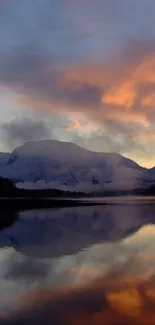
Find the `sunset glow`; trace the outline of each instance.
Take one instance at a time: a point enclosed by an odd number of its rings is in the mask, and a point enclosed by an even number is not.
[[[119,153],[132,157],[140,164],[153,167],[155,159],[155,150],[153,145],[155,129],[155,114],[154,110],[155,98],[155,42],[154,23],[155,3],[151,0],[125,1],[103,1],[98,0],[82,1],[60,1],[56,4],[52,1],[44,5],[43,1],[39,0],[39,6],[37,1],[19,1],[1,2],[0,7],[3,17],[0,21],[0,41],[1,47],[0,72],[0,100],[1,106],[0,115],[1,123],[9,126],[7,130],[11,129],[12,123],[19,125],[25,117],[36,125],[41,119],[47,130],[46,135],[50,138],[64,139],[67,129],[69,133],[66,139],[78,143],[83,143],[87,148],[85,136],[89,136],[89,149],[94,148],[94,140],[97,151],[104,152],[105,143],[108,136],[112,140],[108,150],[114,150],[116,138],[119,142],[120,133],[124,140],[120,144]],[[1,147],[11,151],[20,142],[12,137],[12,141],[8,142],[8,131],[2,127],[1,134]],[[10,115],[8,106],[12,107],[13,114]],[[45,137],[44,133],[40,133],[39,140]],[[87,125],[82,123],[82,119],[87,120]],[[79,113],[82,118],[75,118]],[[50,22],[53,16],[53,23]]]

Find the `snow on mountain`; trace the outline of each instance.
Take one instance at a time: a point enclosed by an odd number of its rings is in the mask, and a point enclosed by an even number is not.
[[[10,153],[6,153],[0,152],[0,167],[1,167],[7,164],[8,161],[10,156]]]
[[[153,167],[149,169],[149,172],[152,180],[155,180],[155,167]]]
[[[37,141],[27,142],[13,151],[5,165],[0,167],[0,176],[15,180],[19,187],[36,188],[59,188],[64,189],[90,191],[105,190],[124,190],[142,186],[146,182],[150,180],[150,174],[148,170],[141,167],[133,161],[122,156],[116,153],[101,153],[89,151],[73,143],[62,142],[55,140],[43,140],[41,141]]]

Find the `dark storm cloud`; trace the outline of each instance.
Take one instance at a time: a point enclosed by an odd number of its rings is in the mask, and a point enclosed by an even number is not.
[[[3,132],[3,136],[7,144],[11,149],[15,146],[22,144],[27,141],[42,139],[52,137],[52,133],[49,127],[45,121],[35,121],[31,119],[25,118],[24,119],[18,120],[13,120],[12,122],[1,125],[1,131]]]

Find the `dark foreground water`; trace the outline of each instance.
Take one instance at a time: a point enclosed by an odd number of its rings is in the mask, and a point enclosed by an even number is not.
[[[145,324],[145,318],[148,324],[155,324],[155,211],[155,201],[151,199],[140,200],[127,202],[120,200],[115,206],[111,204],[104,206],[64,208],[49,210],[41,210],[18,212],[17,220],[13,225],[0,231],[0,313],[3,317],[11,311],[16,310],[6,320],[11,319],[12,324],[58,324],[115,324],[118,316],[118,324],[130,324]],[[39,299],[39,312],[32,312],[30,304],[37,304]],[[48,313],[53,313],[45,319],[43,315]],[[22,300],[25,307],[19,306]],[[148,315],[153,318],[148,321]],[[69,316],[63,315],[66,311]],[[41,300],[44,308],[40,306]],[[114,204],[114,199],[109,202]],[[142,317],[140,322],[137,317]],[[111,321],[109,317],[114,317]],[[27,297],[23,298],[26,293]]]

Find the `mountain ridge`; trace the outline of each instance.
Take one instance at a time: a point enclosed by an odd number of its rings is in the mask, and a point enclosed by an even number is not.
[[[33,141],[29,141],[18,147],[10,154],[0,153],[0,177],[3,177],[14,181],[19,187],[30,188],[55,188],[65,190],[89,191],[122,190],[128,190],[142,187],[147,184],[154,183],[155,175],[155,170],[142,167],[132,160],[117,153],[96,152],[85,149],[74,143],[47,139],[49,140]]]

